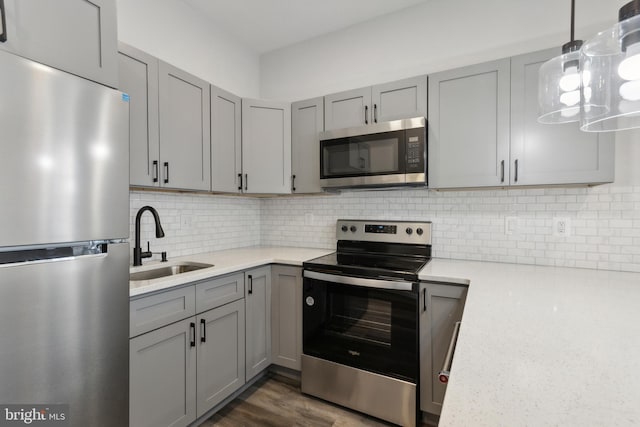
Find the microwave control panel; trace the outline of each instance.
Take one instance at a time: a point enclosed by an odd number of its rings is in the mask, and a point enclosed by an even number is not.
[[[405,130],[406,146],[406,173],[425,173],[426,157],[426,128],[422,127],[421,128],[409,129]]]

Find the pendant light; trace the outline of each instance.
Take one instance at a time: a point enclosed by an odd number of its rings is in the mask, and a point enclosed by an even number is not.
[[[584,80],[590,81],[581,88],[583,97],[589,96],[597,108],[584,108],[581,112],[581,130],[599,132],[640,128],[640,0],[633,0],[619,9],[619,22],[609,29],[599,33],[585,43],[581,50],[580,65]]]
[[[538,122],[548,124],[574,122],[580,121],[581,106],[589,102],[589,98],[583,99],[583,91],[581,91],[581,79],[588,79],[588,73],[580,73],[580,50],[584,41],[574,39],[575,27],[575,0],[571,0],[571,24],[570,41],[562,46],[562,54],[544,63],[539,70],[538,101]]]

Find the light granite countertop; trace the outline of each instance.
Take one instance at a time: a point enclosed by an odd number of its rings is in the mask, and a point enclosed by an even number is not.
[[[596,270],[434,259],[421,272],[420,279],[470,283],[466,304],[439,426],[510,426],[623,426],[640,425],[640,282],[640,274]]]
[[[303,262],[332,252],[335,250],[286,247],[248,247],[180,257],[170,259],[168,263],[150,262],[140,267],[134,267],[129,270],[134,272],[152,269],[164,265],[170,265],[185,262],[192,262],[214,264],[212,267],[158,279],[130,282],[130,298],[166,289],[188,283],[248,269],[268,264],[284,264],[301,266]]]
[[[443,427],[492,426],[628,426],[640,424],[640,284],[640,274],[595,270],[438,259],[432,259],[419,274],[420,280],[469,284],[469,289],[440,422]],[[300,265],[307,260],[333,252],[334,250],[278,247],[252,247],[174,258],[169,264],[190,261],[214,264],[214,267],[151,281],[131,282],[130,296],[134,297],[191,282],[273,263]],[[155,267],[159,263],[149,263],[131,270],[138,271]]]

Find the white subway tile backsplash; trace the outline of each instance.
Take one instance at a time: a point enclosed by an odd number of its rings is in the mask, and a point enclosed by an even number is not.
[[[229,196],[214,196],[203,194],[191,194],[132,191],[130,195],[130,237],[131,249],[134,245],[135,218],[139,209],[148,204],[158,211],[165,234],[164,238],[156,239],[152,215],[148,213],[142,214],[141,241],[145,250],[148,241],[153,252],[167,251],[169,258],[240,247],[260,245],[260,200]],[[154,255],[153,259],[159,259],[161,255]]]
[[[633,271],[640,271],[640,187],[604,185],[595,187],[458,191],[442,192],[419,189],[361,192],[345,192],[341,194],[310,197],[296,197],[260,200],[261,245],[283,245],[331,248],[335,247],[335,221],[340,218],[426,220],[433,222],[433,253],[437,257],[546,265]],[[571,222],[571,236],[553,236],[553,217],[569,218]],[[505,234],[505,217],[515,217],[517,226],[511,235]],[[313,224],[305,223],[306,213],[313,213]]]

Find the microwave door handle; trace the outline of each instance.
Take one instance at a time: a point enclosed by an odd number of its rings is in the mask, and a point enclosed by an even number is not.
[[[373,288],[395,290],[403,290],[408,291],[412,290],[412,283],[408,282],[387,280],[371,279],[359,278],[347,276],[337,275],[304,270],[304,277],[307,278],[348,285],[352,285]]]

